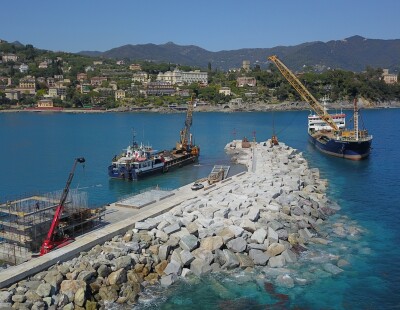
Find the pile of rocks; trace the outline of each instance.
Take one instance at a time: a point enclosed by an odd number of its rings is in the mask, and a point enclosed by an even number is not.
[[[326,244],[330,242],[319,234],[319,227],[327,217],[335,212],[326,196],[326,181],[320,179],[318,170],[309,168],[306,161],[299,152],[283,144],[271,148],[268,142],[255,145],[250,149],[239,150],[239,143],[233,142],[226,147],[240,153],[239,160],[248,166],[249,172],[225,181],[223,185],[200,191],[196,197],[177,206],[168,212],[135,224],[135,228],[124,235],[115,237],[110,241],[98,246],[70,261],[55,266],[0,292],[0,306],[9,306],[20,309],[91,309],[106,308],[108,303],[134,304],[144,287],[156,284],[167,287],[182,277],[191,275],[200,276],[206,273],[239,269],[251,270],[258,266],[277,268],[297,261],[300,252],[304,251],[308,243]],[[281,281],[289,281],[285,275]]]

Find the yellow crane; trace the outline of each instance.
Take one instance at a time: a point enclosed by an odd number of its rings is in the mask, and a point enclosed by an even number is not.
[[[339,129],[338,127],[330,115],[329,115],[318,101],[307,89],[300,81],[282,62],[275,54],[267,58],[276,65],[279,70],[286,79],[294,88],[300,95],[311,107],[318,115],[321,119],[325,121],[333,130],[338,131]]]
[[[186,116],[185,125],[184,129],[180,131],[180,141],[176,143],[176,150],[182,150],[189,151],[192,146],[192,143],[190,133],[190,128],[192,124],[192,118],[194,107],[193,98],[193,96],[188,104],[188,106]]]

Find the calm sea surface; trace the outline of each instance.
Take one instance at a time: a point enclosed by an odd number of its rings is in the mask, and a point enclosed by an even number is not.
[[[175,285],[154,302],[142,303],[139,308],[187,309],[400,309],[400,142],[400,109],[364,110],[362,114],[365,125],[374,136],[372,154],[367,160],[355,162],[329,157],[318,152],[307,142],[306,125],[307,112],[241,113],[195,113],[192,129],[196,143],[202,147],[199,165],[182,168],[174,172],[136,182],[109,180],[107,170],[110,160],[131,142],[133,127],[137,134],[137,140],[150,144],[156,149],[168,149],[174,146],[184,122],[185,114],[170,114],[166,115],[117,113],[94,114],[38,113],[0,113],[0,202],[10,199],[59,190],[63,188],[75,158],[84,156],[86,160],[84,167],[78,166],[71,188],[78,188],[88,192],[90,206],[100,206],[152,186],[172,189],[190,183],[199,178],[207,176],[215,164],[230,164],[230,159],[224,152],[224,146],[233,139],[256,136],[257,141],[267,140],[271,135],[273,122],[279,139],[289,145],[302,151],[311,166],[320,168],[321,176],[329,181],[329,196],[342,207],[341,211],[329,221],[343,220],[362,228],[363,232],[359,238],[333,239],[333,243],[326,247],[331,255],[338,255],[349,262],[342,273],[332,277],[322,273],[315,276],[314,280],[303,286],[297,285],[293,288],[274,288],[274,293],[264,287],[264,279],[258,274],[241,274],[231,277],[209,277],[197,282]],[[303,274],[313,273],[316,269],[311,265]],[[235,173],[243,167],[232,167]]]

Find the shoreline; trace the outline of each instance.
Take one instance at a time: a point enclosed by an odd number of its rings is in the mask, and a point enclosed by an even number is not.
[[[211,112],[227,113],[244,112],[261,112],[284,111],[299,111],[312,110],[308,104],[304,102],[284,102],[276,104],[270,104],[256,103],[244,105],[237,107],[229,106],[229,103],[217,106],[199,106],[195,107],[195,112],[202,112],[206,113]],[[152,107],[147,108],[143,107],[122,107],[107,110],[99,109],[76,109],[68,108],[40,109],[36,108],[16,109],[0,109],[0,113],[20,113],[24,112],[41,113],[121,113],[156,113],[161,114],[186,113],[186,110],[178,110],[173,108],[165,107],[156,108]],[[371,105],[359,104],[359,108],[363,110],[390,109],[400,108],[400,102],[390,102],[388,103],[383,103],[378,105],[372,104]],[[327,105],[327,110],[353,110],[353,104],[347,103],[332,103]]]

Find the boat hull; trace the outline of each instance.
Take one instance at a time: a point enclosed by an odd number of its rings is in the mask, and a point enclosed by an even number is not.
[[[169,161],[165,161],[163,166],[158,167],[144,171],[135,171],[135,169],[130,169],[123,166],[119,167],[115,167],[111,164],[108,168],[108,173],[109,177],[117,179],[128,180],[136,180],[144,178],[151,175],[164,173],[172,170],[178,168],[198,162],[198,155],[187,154],[177,158],[175,158]]]
[[[324,141],[316,138],[309,134],[309,139],[310,143],[314,145],[318,150],[326,154],[334,156],[351,160],[361,160],[368,157],[371,151],[371,147],[372,139],[367,140],[363,141],[342,141],[330,138],[328,138]]]

